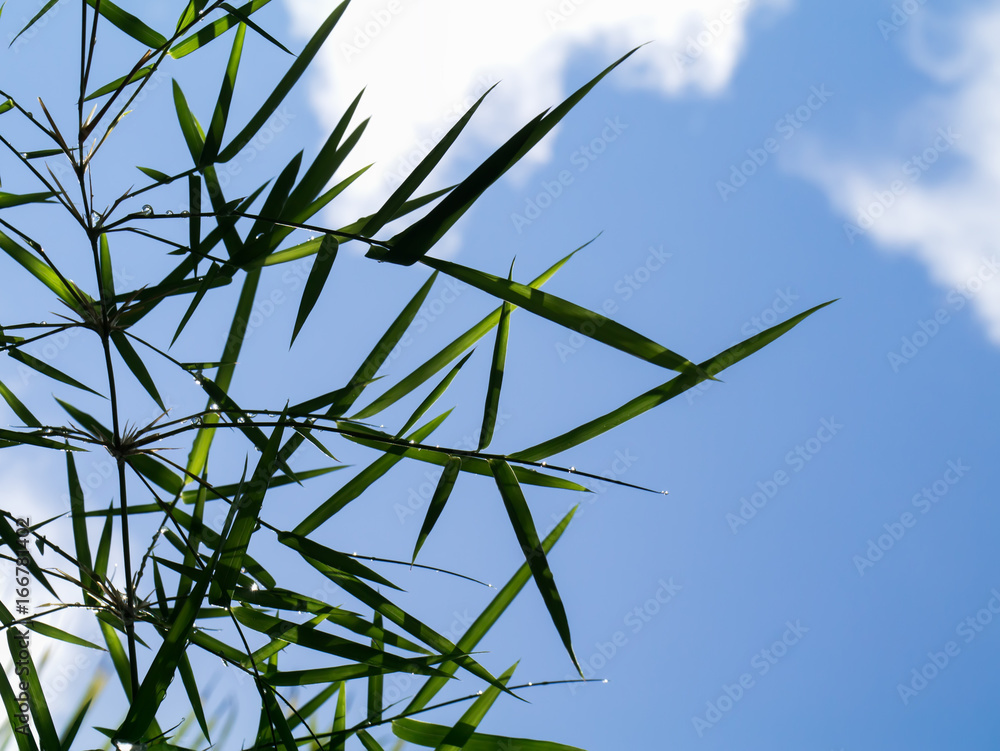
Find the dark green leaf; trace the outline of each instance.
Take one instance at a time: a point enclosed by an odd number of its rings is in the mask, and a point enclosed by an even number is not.
[[[450,457],[447,462],[437,485],[415,545],[411,560],[415,562],[420,549],[436,523],[442,512],[452,491],[462,465],[462,459],[458,457]]]
[[[339,245],[334,235],[325,235],[322,240],[320,248],[305,284],[292,335],[292,344],[319,298],[336,258]]]
[[[109,0],[100,0],[99,7],[100,14],[117,27],[135,40],[148,47],[155,49],[165,47],[168,43],[166,38],[148,26],[138,18],[121,9]],[[97,6],[95,0],[86,0],[91,7]]]

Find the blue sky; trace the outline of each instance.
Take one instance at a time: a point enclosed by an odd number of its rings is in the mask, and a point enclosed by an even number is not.
[[[601,232],[549,285],[548,290],[611,316],[697,362],[818,302],[840,298],[783,338],[700,388],[557,460],[669,493],[663,496],[602,485],[584,499],[543,491],[527,496],[542,530],[579,502],[578,516],[551,558],[586,673],[609,683],[533,690],[530,704],[499,702],[482,728],[595,749],[993,749],[1000,739],[995,700],[1000,684],[1000,579],[994,571],[997,404],[992,375],[1000,364],[1000,251],[994,207],[998,184],[995,33],[1000,5],[987,2],[734,2],[657,4],[512,2],[493,17],[479,4],[354,3],[310,82],[294,92],[253,170],[280,167],[299,147],[311,154],[360,86],[369,83],[362,111],[374,115],[363,160],[380,164],[324,217],[332,227],[373,209],[420,143],[451,123],[462,102],[502,78],[456,157],[433,180],[441,186],[463,175],[520,123],[563,97],[637,43],[653,40],[596,89],[524,166],[494,188],[442,243],[439,254],[499,275],[516,255],[515,277],[527,279]],[[427,276],[420,268],[388,268],[345,253],[314,316],[285,364],[264,356],[265,344],[287,341],[297,305],[264,306],[237,387],[245,402],[278,392],[279,401],[329,390],[348,378],[370,344]],[[620,353],[519,312],[513,320],[496,450],[513,452],[614,408],[667,378]],[[420,557],[498,583],[517,566],[517,546],[491,485],[471,481],[460,489]],[[404,559],[419,531],[428,480],[423,467],[400,467],[324,535],[335,546]],[[568,678],[573,670],[534,590],[527,590],[487,641],[484,664],[501,671],[520,656],[523,681]],[[384,372],[403,375],[493,306],[473,288],[438,283],[426,302],[419,331]],[[453,613],[443,632],[479,611],[488,596],[481,588],[395,569],[419,613]],[[458,405],[439,433],[442,446],[477,433],[491,354],[486,344],[475,353],[446,406]],[[296,39],[330,3],[296,1],[267,11],[285,39]],[[175,74],[205,120],[218,76],[176,67]],[[30,468],[3,455],[0,469],[24,504],[62,491],[30,486]],[[144,123],[162,119],[164,150],[181,144],[164,86],[152,92]],[[261,287],[295,300],[302,278],[281,271]],[[143,148],[137,129],[122,128],[122,147]],[[170,389],[179,405],[194,397],[188,384]],[[205,350],[191,335],[177,344],[185,353]],[[314,366],[300,386],[285,386],[306,364]],[[266,79],[265,46],[250,68]],[[33,299],[16,291],[9,299],[31,310]],[[240,466],[244,449],[234,440],[231,463]],[[123,267],[143,274],[139,257]]]

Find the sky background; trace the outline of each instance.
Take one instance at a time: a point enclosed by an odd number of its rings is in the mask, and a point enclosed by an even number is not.
[[[611,304],[614,318],[697,362],[818,303],[840,298],[775,343],[708,383],[557,459],[562,463],[670,493],[664,496],[603,485],[585,497],[547,491],[527,493],[541,532],[579,502],[577,517],[551,558],[585,674],[609,682],[535,689],[530,704],[499,701],[481,730],[548,739],[590,749],[995,749],[999,743],[1000,577],[996,568],[997,406],[994,375],[1000,362],[999,132],[1000,2],[671,2],[474,2],[354,0],[307,81],[296,89],[242,168],[259,176],[280,167],[300,148],[311,157],[359,89],[367,86],[356,120],[373,115],[352,169],[377,162],[322,218],[332,228],[372,211],[470,101],[500,81],[429,188],[459,180],[521,124],[564,97],[638,43],[650,42],[600,84],[527,161],[491,190],[432,253],[488,271],[528,279],[600,233],[546,288],[593,310]],[[280,269],[260,286],[293,302],[261,307],[235,387],[242,403],[302,398],[343,385],[375,339],[426,278],[425,269],[374,264],[344,249],[323,299],[286,362],[266,353],[288,342],[305,268]],[[519,311],[513,321],[495,450],[514,452],[607,411],[666,379],[661,371]],[[517,545],[491,482],[462,482],[420,558],[495,583],[505,582],[518,564]],[[332,547],[407,558],[429,496],[425,466],[400,466],[320,533]],[[486,641],[483,663],[499,672],[519,657],[522,681],[569,678],[573,671],[535,591],[529,586]],[[136,171],[115,165],[113,155],[159,169],[183,148],[166,85],[161,85],[123,127],[97,187],[137,183]],[[393,354],[383,372],[402,376],[495,306],[483,293],[441,281],[429,294],[413,344]],[[433,617],[443,634],[486,605],[489,591],[451,579],[385,569],[412,593],[400,603]],[[61,460],[2,452],[0,464],[6,496],[39,516],[63,512]],[[457,446],[478,432],[492,348],[484,339],[441,407],[458,406],[436,437]],[[67,10],[19,47],[0,53],[3,86],[27,96],[59,69],[37,41],[73,28]],[[223,44],[195,65],[168,65],[205,123],[226,55]],[[286,43],[298,46],[335,3],[291,0],[261,12]],[[272,48],[256,39],[244,78],[234,117],[244,119],[281,71]],[[222,341],[210,306],[176,345],[185,356],[213,358]],[[297,518],[345,478],[336,475],[271,510],[271,519]],[[51,308],[27,286],[4,293],[3,323]],[[219,668],[209,706],[224,713],[240,690]],[[44,413],[49,386],[39,378],[17,383],[16,393]],[[200,398],[189,381],[165,387],[177,409]],[[155,274],[139,248],[120,265],[125,276]],[[35,12],[7,3],[3,39]],[[174,10],[142,8],[148,23],[166,29]],[[247,448],[234,440],[224,472],[239,472]],[[346,446],[343,461],[364,467],[366,454]],[[106,506],[113,490],[98,486],[88,502]],[[3,156],[4,189],[15,184],[12,159]],[[231,307],[235,289],[218,293],[218,311]],[[26,134],[7,115],[4,134]],[[138,390],[134,410],[152,415]]]

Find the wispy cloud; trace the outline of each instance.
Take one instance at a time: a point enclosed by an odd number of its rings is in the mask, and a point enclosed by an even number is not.
[[[608,85],[639,87],[672,96],[687,91],[711,94],[724,90],[745,48],[747,17],[763,8],[782,10],[791,0],[621,0],[613,4],[584,0],[510,0],[501,4],[450,0],[354,0],[321,54],[319,73],[312,85],[311,100],[324,127],[332,128],[354,96],[365,87],[360,113],[372,114],[372,122],[347,169],[375,162],[375,167],[352,189],[351,209],[367,210],[396,186],[478,96],[493,84],[502,81],[469,127],[471,137],[460,142],[467,152],[495,146],[540,111],[558,102],[583,81],[567,79],[567,68],[576,55],[589,52],[599,61],[587,65],[594,73],[632,47],[652,42],[615,73]],[[337,3],[332,0],[287,0],[295,31],[305,37]],[[544,141],[529,157],[536,165],[549,157],[551,148]],[[445,184],[446,177],[439,177],[436,186]]]
[[[923,263],[936,283],[969,299],[992,341],[1000,346],[1000,284],[994,281],[1000,256],[1000,99],[1000,49],[995,42],[1000,32],[1000,7],[994,6],[945,18],[936,17],[928,6],[900,18],[883,32],[899,33],[912,63],[934,81],[934,90],[900,114],[892,153],[873,154],[813,141],[786,164],[797,174],[820,185],[843,220],[844,242],[850,246],[866,240],[888,252],[910,256]],[[959,51],[943,57],[926,41],[932,34],[951,36],[949,48]]]

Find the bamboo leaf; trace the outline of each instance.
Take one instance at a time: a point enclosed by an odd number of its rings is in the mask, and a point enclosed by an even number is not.
[[[582,751],[581,749],[558,743],[476,733],[471,735],[461,746],[443,745],[447,737],[459,727],[454,728],[418,721],[411,718],[402,718],[393,721],[393,732],[401,740],[421,746],[442,749],[451,749],[460,748],[466,751],[496,751],[506,749],[517,751]]]
[[[216,106],[206,138],[200,161],[201,166],[214,163],[220,149],[225,129],[227,123],[240,64],[246,32],[245,24],[240,24],[237,30],[219,95],[216,100]]]
[[[36,203],[50,203],[49,199],[57,194],[50,192],[23,194],[13,194],[0,191],[0,209],[5,209],[21,205]]]
[[[700,364],[699,371],[685,373],[646,392],[607,414],[587,422],[570,431],[531,447],[511,454],[510,458],[526,461],[538,461],[562,452],[585,442],[677,396],[752,354],[790,330],[806,318],[835,301],[831,301],[817,306],[753,336]]]
[[[185,96],[176,79],[173,83],[173,97],[177,116],[185,142],[191,155],[193,161],[196,165],[200,165],[205,142],[205,135],[201,126],[191,111]]]
[[[5,384],[0,381],[0,396],[2,396],[16,416],[20,419],[25,426],[35,428],[41,428],[42,424]]]
[[[453,341],[363,409],[354,415],[354,419],[364,419],[377,414],[407,395],[462,354],[498,324],[502,311],[501,307],[495,310]],[[547,281],[580,250],[587,245],[578,248],[551,266],[528,285],[532,289],[539,287]]]
[[[500,319],[498,323],[493,354],[491,370],[487,391],[482,427],[477,451],[483,451],[492,441],[499,409],[499,402],[504,372],[509,331],[509,323],[512,307],[509,302],[503,302]],[[511,275],[513,268],[513,262],[511,268]]]
[[[471,356],[475,350],[471,350],[462,358],[434,388],[415,410],[399,432],[402,435],[409,431],[412,427],[438,400],[448,388],[461,369]]]
[[[148,77],[154,70],[154,66],[146,66],[131,74],[118,78],[111,82],[105,85],[100,87],[85,98],[84,101],[89,101],[125,88],[126,86],[140,81]]]
[[[553,575],[547,561],[545,551],[541,544],[529,509],[516,478],[507,462],[499,459],[491,459],[489,463],[518,541],[550,616],[571,659],[578,672],[583,675],[572,646],[569,624],[561,597],[556,587]]]
[[[500,147],[463,181],[437,206],[425,216],[390,240],[393,249],[372,248],[367,255],[378,260],[405,265],[411,265],[421,259],[440,238],[455,224],[486,190],[513,166],[532,148],[602,79],[637,50],[633,49],[607,68],[550,112],[543,112],[531,121]]]
[[[446,261],[425,257],[420,260],[430,267],[435,269],[548,320],[638,358],[659,366],[682,372],[693,370],[697,372],[698,368],[688,360],[638,333],[599,314],[551,294],[483,272]]]
[[[368,580],[401,592],[399,587],[362,564],[353,556],[329,548],[306,537],[289,532],[277,532],[277,541],[298,552],[302,555],[345,574]]]
[[[283,51],[290,55],[294,54],[262,28],[251,20],[249,16],[227,3],[221,3],[220,7],[226,10],[232,15],[239,19],[242,23],[249,27]]]
[[[469,627],[456,644],[456,649],[463,653],[470,653],[488,633],[531,578],[529,563],[524,563],[504,586],[499,591],[490,603]],[[431,700],[447,683],[447,679],[431,678],[426,681],[404,711],[408,714],[425,709]],[[542,544],[542,548],[546,553],[550,552],[567,528],[575,513],[574,507],[546,537]],[[441,669],[453,675],[459,667],[455,662],[442,664]]]
[[[34,727],[37,732],[41,748],[46,750],[61,751],[62,747],[48,704],[39,680],[39,675],[28,645],[28,637],[15,629],[7,629],[7,641],[13,662],[23,665],[27,670],[18,670],[21,684],[27,683],[28,704]]]
[[[227,14],[221,18],[211,23],[179,42],[171,48],[169,53],[171,57],[178,59],[191,53],[205,46],[223,34],[231,28],[242,22],[240,18],[231,14]],[[237,8],[245,16],[255,12],[267,4],[271,0],[253,0]]]
[[[378,459],[353,478],[332,496],[314,510],[294,528],[293,533],[304,538],[368,489],[374,482],[385,474],[403,458],[400,452],[386,454]],[[448,416],[448,412],[431,421],[413,433],[408,439],[418,442],[430,435],[444,420]]]
[[[458,457],[449,457],[432,497],[412,554],[412,560],[414,563],[420,550],[444,509],[462,466],[462,459]]]
[[[14,42],[29,29],[55,6],[59,0],[48,0],[45,4],[18,33],[11,41],[9,46],[13,46]]]
[[[158,392],[156,386],[143,361],[134,349],[123,331],[112,331],[111,338],[122,358],[132,373],[163,412],[167,411],[164,403]]]
[[[136,17],[123,10],[109,0],[100,0],[99,4],[94,0],[86,0],[91,7],[97,7],[101,15],[118,28],[137,41],[150,48],[157,49],[165,47],[168,43],[167,39],[161,34],[157,32]]]
[[[178,670],[181,676],[184,688],[200,729],[207,741],[211,744],[210,728],[204,712],[203,704],[201,698],[202,694],[198,686],[188,655],[184,653],[178,663]]]
[[[224,163],[229,161],[241,151],[261,129],[300,78],[310,64],[346,9],[349,2],[345,0],[327,18],[319,28],[273,91],[259,108],[246,126],[219,155],[218,161]]]
[[[16,349],[8,350],[8,355],[12,358],[52,379],[91,393],[101,396],[99,393],[44,362],[37,359],[28,354]]]
[[[320,249],[305,284],[290,343],[294,343],[295,339],[318,300],[337,256],[339,244],[333,235],[325,235],[321,242]]]

